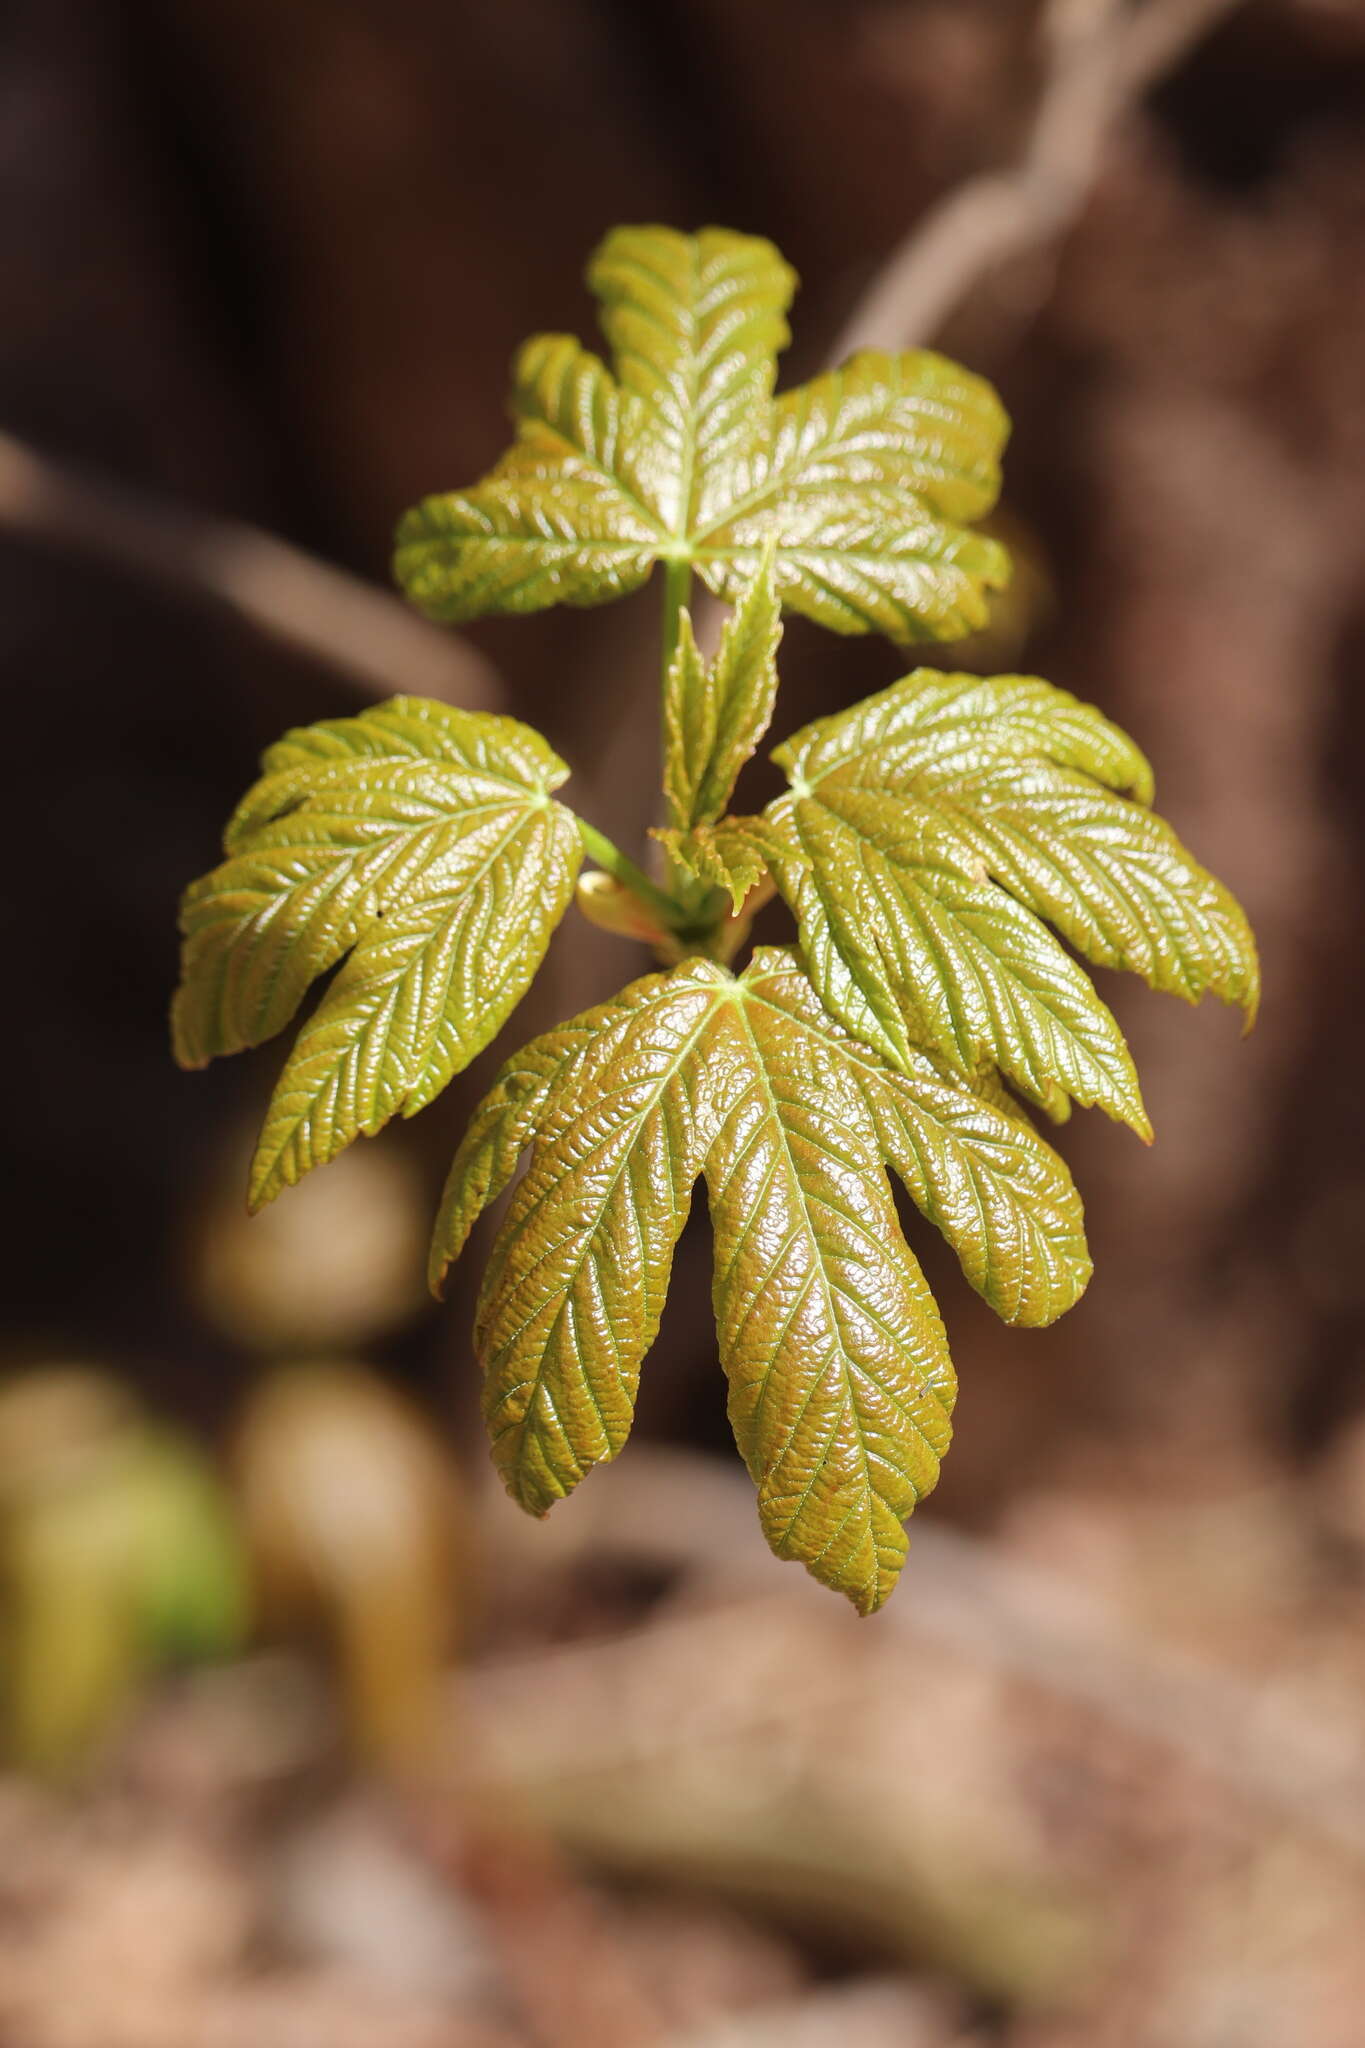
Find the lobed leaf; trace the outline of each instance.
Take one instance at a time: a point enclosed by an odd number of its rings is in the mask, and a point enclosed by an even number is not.
[[[1132,740],[1093,706],[1036,677],[1008,675],[989,677],[920,669],[846,710],[810,723],[773,751],[772,758],[795,781],[816,781],[836,769],[850,766],[873,787],[891,788],[930,776],[936,788],[979,770],[984,761],[1042,760],[1083,771],[1108,787],[1150,806],[1154,793],[1151,766]]]
[[[714,1304],[721,1359],[729,1381],[729,1413],[736,1440],[757,1487],[761,1527],[775,1554],[797,1560],[867,1614],[883,1603],[908,1549],[902,1522],[934,1484],[949,1441],[955,1382],[938,1310],[900,1231],[873,1129],[853,1077],[827,1038],[746,991],[728,1012],[726,1033],[711,1055],[718,1124],[705,1164],[715,1242]]]
[[[776,376],[776,357],[790,339],[785,317],[797,278],[769,242],[711,227],[691,236],[661,227],[622,227],[611,232],[588,264],[587,283],[602,304],[602,320],[622,390],[639,400],[640,414],[632,435],[634,455],[648,476],[653,506],[668,533],[685,537],[731,497],[731,477],[756,457]]]
[[[699,825],[684,833],[672,828],[654,828],[651,835],[664,844],[673,860],[696,882],[727,893],[737,916],[752,892],[761,888],[768,879],[770,858],[782,853],[782,842],[765,817],[729,816],[714,824]],[[767,883],[769,896],[773,885]]]
[[[955,1249],[969,1282],[1005,1321],[1038,1328],[1055,1320],[1079,1299],[1091,1274],[1081,1203],[1067,1168],[990,1071],[963,1081],[915,1047],[903,1072],[890,1067],[828,1016],[793,950],[769,948],[757,952],[745,978],[763,1000],[789,1015],[807,1032],[821,1034],[838,1046],[843,1062],[855,1078],[876,1129],[882,1155],[902,1181],[915,1204]]]
[[[454,624],[489,613],[527,613],[552,604],[593,605],[624,596],[645,581],[667,537],[631,450],[640,407],[621,393],[603,364],[569,336],[547,335],[529,341],[516,358],[513,399],[517,441],[485,480],[466,492],[429,496],[405,516],[399,529],[394,571],[409,596],[429,615]]]
[[[394,567],[405,590],[431,616],[459,622],[487,612],[606,602],[639,586],[657,560],[692,564],[714,590],[735,599],[772,548],[778,599],[840,632],[883,631],[899,641],[952,638],[985,622],[989,592],[1005,584],[1009,560],[997,541],[969,529],[994,504],[1007,421],[992,387],[933,352],[863,352],[837,371],[774,401],[776,356],[788,338],[785,314],[796,280],[769,242],[712,228],[690,236],[656,226],[614,230],[588,266],[615,370],[563,334],[534,338],[517,359],[513,404],[517,441],[484,481],[467,491],[430,497],[401,521]]]
[[[1009,427],[992,387],[940,355],[919,349],[895,355],[870,350],[777,400],[761,455],[716,526],[698,538],[697,565],[712,587],[729,596],[768,535],[777,535],[778,588],[783,602],[838,632],[880,631],[899,641],[958,637],[984,624],[988,614],[986,592],[1008,581],[1008,557],[998,542],[967,527],[990,510],[1000,490],[999,458]]]
[[[848,712],[812,724],[775,751],[792,788],[765,813],[783,845],[769,855],[771,870],[796,915],[813,983],[830,1009],[858,1036],[903,1070],[918,1043],[967,1073],[991,1063],[1055,1117],[1063,1096],[1102,1107],[1146,1136],[1149,1129],[1129,1055],[1112,1015],[1043,919],[1091,962],[1133,969],[1155,986],[1195,1000],[1209,991],[1254,1013],[1259,986],[1255,947],[1240,907],[1151,811],[1151,769],[1133,742],[1099,712],[1036,678],[953,676],[920,670]]]
[[[634,984],[612,1002],[535,1042],[505,1066],[455,1159],[433,1246],[432,1271],[438,1282],[480,1207],[505,1185],[528,1144],[532,1155],[493,1249],[476,1329],[495,1455],[513,1497],[539,1513],[620,1448],[630,1427],[641,1362],[657,1331],[674,1246],[698,1175],[706,1176],[716,1243],[715,1311],[735,1433],[756,1484],[767,1541],[869,1612],[887,1596],[906,1550],[902,1521],[933,1484],[948,1439],[954,1380],[938,1312],[899,1228],[885,1168],[892,1165],[922,1210],[957,1248],[968,1278],[1007,1319],[1044,1323],[1078,1297],[1089,1271],[1078,1202],[1064,1167],[1017,1110],[997,1103],[990,1080],[964,1085],[919,1053],[908,1076],[894,1072],[827,1015],[794,953],[766,949],[739,979],[696,959]]]
[[[1153,987],[1196,1003],[1208,992],[1254,1016],[1259,1000],[1259,969],[1255,945],[1245,914],[1227,889],[1194,860],[1165,821],[1075,773],[1060,769],[1033,774],[995,770],[938,793],[940,807],[955,814],[960,832],[1000,883],[1031,910],[1048,919],[1083,957],[1097,964],[1136,972]]]
[[[568,772],[540,737],[517,722],[401,697],[360,716],[292,733],[266,755],[262,777],[239,806],[226,833],[227,861],[189,888],[182,907],[182,977],[172,1010],[176,1056],[187,1066],[258,1043],[288,1023],[312,981],[345,960],[319,1006],[303,1027],[273,1096],[251,1174],[253,1208],[396,1113],[415,1114],[493,1037],[524,991],[570,898],[580,855],[575,821],[550,795]]]
[[[765,813],[792,855],[774,854],[773,872],[797,918],[803,953],[821,998],[849,1029],[903,1069],[915,1044],[927,1046],[967,1075],[989,1060],[1034,1099],[1042,1100],[1054,1084],[1083,1105],[1096,1105],[1148,1136],[1149,1132],[1132,1061],[1116,1022],[1083,973],[1040,922],[982,874],[954,858],[952,848],[903,800],[830,780],[807,797],[782,797]]]

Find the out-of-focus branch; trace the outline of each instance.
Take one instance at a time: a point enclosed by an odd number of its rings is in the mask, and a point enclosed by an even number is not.
[[[333,671],[367,700],[405,690],[480,710],[499,709],[501,693],[491,666],[465,642],[430,625],[386,593],[251,526],[215,518],[147,496],[42,455],[0,431],[0,531],[25,542],[97,559],[176,592],[208,600]]]
[[[930,208],[885,264],[851,314],[830,353],[835,364],[862,346],[896,348],[928,341],[981,280],[1005,261],[1056,238],[1080,215],[1092,186],[1108,135],[1124,112],[1241,0],[1148,0],[1134,8],[1124,0],[1049,0],[1043,15],[1044,80],[1025,147],[1016,166],[974,176]]]

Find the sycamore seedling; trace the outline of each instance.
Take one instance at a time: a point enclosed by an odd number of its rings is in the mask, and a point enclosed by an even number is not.
[[[869,1613],[886,1598],[907,1551],[903,1520],[933,1485],[949,1438],[955,1382],[941,1319],[898,1221],[889,1174],[954,1247],[969,1281],[1008,1322],[1045,1325],[1077,1301],[1090,1273],[1078,1194],[1018,1097],[1060,1121],[1078,1101],[1151,1134],[1121,1030],[1075,956],[1196,1001],[1208,991],[1254,1015],[1259,970],[1244,914],[1152,811],[1152,771],[1135,745],[1098,711],[1038,678],[915,671],[864,703],[810,725],[775,750],[790,787],[759,816],[727,813],[737,778],[773,719],[783,608],[842,633],[876,631],[901,644],[947,640],[980,627],[1009,567],[1001,546],[972,527],[994,505],[1007,420],[991,387],[933,352],[868,353],[794,391],[772,395],[794,276],[768,242],[719,230],[690,235],[649,227],[616,230],[591,261],[613,368],[564,335],[532,339],[515,365],[513,446],[481,484],[423,502],[401,523],[396,573],[412,600],[439,620],[610,601],[663,569],[663,810],[651,876],[558,798],[569,770],[525,724],[408,697],[285,736],[227,826],[224,862],[187,891],[174,1044],[186,1066],[258,1043],[288,1024],[314,980],[336,970],[298,1035],[270,1103],[250,1179],[253,1208],[397,1114],[414,1115],[492,1040],[528,986],[567,907],[653,946],[662,969],[512,1054],[474,1116],[453,1163],[431,1250],[436,1287],[485,1205],[515,1183],[483,1280],[476,1334],[494,1454],[512,1496],[539,1514],[623,1446],[695,1184],[706,1181],[715,1243],[714,1308],[734,1432],[756,1486],[766,1540]],[[796,938],[733,969],[756,908],[777,893],[792,911]],[[699,652],[686,608],[695,576],[734,606],[713,662]]]

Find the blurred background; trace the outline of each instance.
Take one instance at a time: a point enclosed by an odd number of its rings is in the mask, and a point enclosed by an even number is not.
[[[1365,669],[1365,0],[1052,0],[406,0],[6,0],[0,24],[0,640],[7,736],[5,1337],[0,1384],[0,2042],[7,2048],[637,2048],[1149,2048],[1358,2048],[1365,1994],[1365,1122],[1359,1071],[1365,826],[1357,792]],[[802,273],[787,379],[816,371],[856,314],[884,345],[934,342],[996,380],[1015,423],[1001,523],[1019,567],[988,631],[940,664],[1037,670],[1115,715],[1155,758],[1162,810],[1247,905],[1263,946],[1267,993],[1258,1029],[1105,981],[1134,1046],[1159,1137],[1150,1154],[1095,1117],[1060,1136],[1086,1198],[1097,1276],[1083,1304],[1045,1334],[1003,1331],[917,1226],[963,1379],[957,1440],[890,1609],[866,1624],[765,1552],[727,1429],[710,1325],[706,1219],[689,1225],[630,1451],[542,1526],[523,1521],[489,1483],[469,1336],[475,1256],[440,1309],[421,1290],[424,1239],[446,1163],[496,1051],[420,1118],[354,1150],[248,1226],[244,1163],[281,1049],[178,1074],[166,1044],[178,891],[215,860],[220,822],[280,730],[409,687],[524,715],[573,763],[578,806],[627,845],[651,822],[657,596],[438,637],[383,597],[393,522],[418,495],[473,480],[503,447],[507,361],[530,330],[593,330],[581,265],[610,223],[646,218],[767,233]],[[907,666],[887,645],[837,640],[790,622],[779,728],[851,701]],[[523,1039],[641,971],[641,955],[576,919],[509,1030]],[[878,291],[917,234],[909,302]]]

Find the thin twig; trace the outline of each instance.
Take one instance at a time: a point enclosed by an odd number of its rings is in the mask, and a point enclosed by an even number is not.
[[[982,173],[956,188],[928,210],[886,262],[852,312],[829,355],[835,364],[862,347],[898,348],[929,341],[980,281],[1009,259],[1058,237],[1083,211],[1109,135],[1125,111],[1241,0],[1150,0],[1134,10],[1123,0],[1050,0],[1044,15],[1045,77],[1024,151],[1015,167]]]
[[[0,431],[0,530],[20,540],[94,558],[178,592],[209,600],[335,672],[367,700],[408,690],[474,709],[499,709],[501,693],[492,668],[468,643],[431,625],[379,589],[251,526],[200,514],[187,507],[157,500],[38,453]]]

